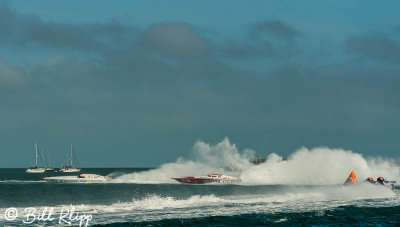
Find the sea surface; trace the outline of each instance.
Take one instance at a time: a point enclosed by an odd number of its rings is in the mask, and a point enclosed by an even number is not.
[[[248,226],[252,225],[287,226],[400,226],[400,187],[393,190],[380,186],[371,185],[362,183],[352,187],[335,184],[321,185],[186,185],[171,183],[127,183],[115,182],[99,184],[54,184],[43,182],[41,178],[47,176],[74,175],[74,173],[61,173],[27,174],[24,169],[0,169],[0,226],[79,226],[79,221],[72,221],[71,225],[57,218],[62,212],[75,210],[74,217],[86,217],[78,215],[91,215],[91,220],[87,222],[88,226],[158,226],[162,225],[175,226],[195,225],[200,226]],[[100,169],[82,169],[81,173],[94,173],[102,175],[118,176],[129,173],[146,171],[150,169],[126,168],[114,169],[110,168]],[[53,220],[38,220],[39,214],[52,209]],[[6,220],[10,208],[19,213],[13,220]],[[34,220],[32,215],[27,218],[27,207],[35,216],[35,221],[28,224],[23,223]],[[83,221],[82,226],[87,225]]]

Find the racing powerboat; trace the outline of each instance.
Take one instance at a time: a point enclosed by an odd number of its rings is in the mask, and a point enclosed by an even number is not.
[[[47,182],[52,183],[102,183],[110,181],[111,178],[106,176],[103,176],[95,174],[81,174],[77,176],[63,176],[47,177],[41,178]]]
[[[394,189],[396,182],[397,181],[389,181],[385,179],[382,177],[378,177],[376,181],[373,180],[373,178],[370,178],[370,177],[366,179],[366,181],[372,184],[379,185],[381,185],[389,188]],[[353,170],[347,179],[344,183],[344,185],[353,185],[358,184],[357,178]]]
[[[382,185],[389,188],[394,189],[395,185],[396,185],[396,181],[389,181],[385,179],[382,177],[378,177],[376,181],[373,180],[373,178],[370,178],[370,177],[366,179],[366,181],[372,184],[378,185]]]
[[[218,183],[223,184],[238,183],[242,180],[241,179],[225,175],[219,174],[210,174],[206,176],[191,176],[181,177],[171,178],[181,183],[190,184],[203,184]]]

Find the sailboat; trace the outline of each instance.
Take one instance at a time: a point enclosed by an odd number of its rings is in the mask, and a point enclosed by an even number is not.
[[[35,149],[36,163],[35,167],[30,167],[27,169],[26,170],[27,173],[44,173],[45,171],[46,170],[42,167],[38,167],[38,147],[36,143],[35,145]]]
[[[65,165],[59,170],[62,172],[80,172],[81,169],[77,168],[73,168],[73,162],[74,158],[76,163],[77,161],[76,155],[73,154],[72,145],[71,143],[70,148],[70,155],[69,159],[70,161],[70,165],[68,166],[69,165]]]
[[[53,168],[51,168],[50,155],[49,153],[48,155],[48,167],[44,170],[46,171],[53,172],[57,171]]]

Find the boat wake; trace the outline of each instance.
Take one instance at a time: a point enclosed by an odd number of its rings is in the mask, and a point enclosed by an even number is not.
[[[213,194],[203,195],[191,195],[182,198],[171,196],[163,196],[156,194],[148,194],[140,198],[135,198],[128,202],[120,202],[109,204],[77,204],[73,205],[67,204],[55,207],[55,214],[60,213],[62,209],[72,206],[80,213],[91,214],[94,216],[92,224],[101,223],[112,223],[121,221],[119,217],[124,216],[129,220],[134,222],[153,221],[176,218],[192,218],[214,216],[228,216],[242,214],[251,214],[298,213],[312,211],[321,211],[333,209],[342,206],[371,207],[387,207],[398,206],[400,201],[399,196],[399,190],[393,191],[383,187],[377,187],[373,185],[367,184],[361,187],[348,187],[340,185],[330,186],[293,186],[286,190],[272,192],[268,191],[268,186],[263,186],[266,190],[265,192],[256,194],[250,193],[238,195],[217,195]],[[36,207],[36,210],[41,210],[45,207]],[[1,208],[0,212],[4,212]]]
[[[18,184],[23,183],[21,184],[25,183],[29,184],[34,183],[45,183],[45,181],[41,180],[0,180],[0,183],[9,184],[7,183],[12,184]]]
[[[358,178],[362,180],[368,177],[374,177],[383,176],[389,179],[400,181],[400,167],[392,160],[383,160],[380,158],[366,158],[359,154],[351,151],[340,149],[332,149],[323,147],[310,149],[302,148],[296,151],[285,160],[280,156],[274,153],[270,154],[264,163],[256,165],[249,161],[254,154],[254,150],[246,149],[240,152],[235,144],[231,144],[229,140],[227,138],[215,145],[211,145],[201,141],[196,142],[190,154],[191,159],[178,158],[177,162],[163,164],[159,168],[145,171],[121,175],[113,179],[113,183],[143,183],[147,184],[170,183],[177,183],[170,178],[182,176],[192,176],[203,175],[211,173],[219,173],[241,178],[243,185],[263,185],[278,184],[301,185],[314,185],[337,184],[343,183],[349,173],[353,170],[357,173]]]

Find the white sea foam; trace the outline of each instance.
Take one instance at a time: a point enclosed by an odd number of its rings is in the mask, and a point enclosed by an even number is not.
[[[255,152],[247,148],[240,153],[235,144],[231,144],[226,137],[223,141],[215,145],[211,145],[200,141],[196,142],[190,155],[191,159],[178,158],[177,162],[163,164],[159,168],[141,172],[137,172],[120,176],[114,179],[113,182],[124,183],[176,183],[170,178],[179,176],[202,175],[214,172],[240,177],[244,184],[254,185],[257,184],[295,184],[300,185],[339,184],[343,183],[353,169],[358,178],[362,180],[368,177],[374,177],[383,176],[391,180],[400,180],[400,168],[391,160],[388,161],[377,158],[366,158],[361,154],[346,150],[341,149],[319,148],[308,149],[302,148],[296,151],[285,160],[280,156],[274,153],[270,154],[267,158],[266,162],[258,165],[252,164],[249,160]]]
[[[142,172],[137,172],[120,176],[113,180],[113,182],[124,183],[177,183],[173,180],[170,178],[185,175],[202,175],[214,172],[219,173],[225,173],[231,175],[238,175],[242,170],[247,169],[252,166],[249,160],[254,153],[254,151],[247,149],[239,153],[235,144],[231,144],[226,137],[223,141],[213,146],[200,141],[196,142],[191,153],[193,160],[186,160],[182,158],[178,158],[177,162],[162,164],[159,168]]]
[[[380,199],[386,199],[393,198],[398,200],[399,198],[393,190],[380,186],[365,183],[355,186],[324,186],[309,188],[294,187],[287,191],[283,192],[278,192],[267,194],[250,194],[240,195],[218,196],[213,194],[207,195],[194,195],[187,198],[176,198],[169,196],[160,196],[155,194],[151,194],[139,199],[134,199],[130,202],[115,203],[109,206],[97,206],[96,210],[114,212],[131,210],[132,211],[136,210],[140,211],[149,210],[161,210],[166,209],[207,207],[209,209],[229,205],[236,205],[234,206],[262,204],[267,207],[272,206],[279,206],[286,209],[295,204],[292,208],[307,207],[309,203],[320,202],[325,205],[327,205],[335,201],[341,204],[350,202],[357,203],[366,199],[374,199],[376,201]],[[93,206],[86,207],[82,205],[82,209],[88,208]]]
[[[279,191],[266,194],[253,194],[218,196],[213,194],[207,195],[195,195],[185,198],[177,198],[169,196],[162,196],[155,194],[150,194],[142,198],[135,198],[131,201],[97,205],[91,204],[59,205],[54,209],[55,213],[59,213],[64,208],[74,207],[78,213],[89,214],[94,215],[93,224],[121,221],[120,217],[124,217],[124,220],[130,220],[135,222],[142,221],[148,221],[175,218],[191,218],[211,216],[227,216],[252,213],[261,213],[270,214],[278,212],[303,212],[324,210],[331,209],[341,206],[351,205],[363,207],[385,207],[396,206],[400,203],[399,196],[399,190],[393,191],[384,187],[368,184],[362,184],[348,187],[340,185],[305,187],[294,186],[283,192]],[[36,207],[37,210],[41,210],[45,207]],[[5,211],[0,208],[0,213]]]
[[[240,176],[246,184],[252,184],[338,184],[343,183],[353,169],[359,180],[363,180],[370,176],[375,178],[379,176],[383,176],[389,179],[399,179],[399,167],[394,165],[392,162],[374,159],[366,159],[360,154],[340,149],[316,148],[309,150],[305,148],[301,148],[290,156],[287,160],[282,160],[282,157],[275,154],[269,155],[266,162],[244,170]]]

